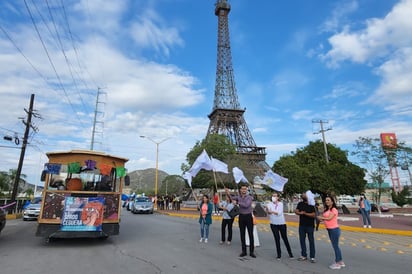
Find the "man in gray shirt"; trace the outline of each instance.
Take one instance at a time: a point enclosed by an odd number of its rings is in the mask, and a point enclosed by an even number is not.
[[[252,205],[253,197],[248,194],[248,186],[245,184],[240,184],[240,191],[239,195],[235,196],[231,196],[233,199],[238,201],[239,209],[239,225],[241,241],[242,249],[242,253],[238,256],[243,257],[247,255],[246,250],[245,232],[247,228],[250,244],[250,257],[256,258],[254,251],[253,225],[253,221],[252,212],[253,212]],[[225,187],[226,194],[230,196],[229,190]]]

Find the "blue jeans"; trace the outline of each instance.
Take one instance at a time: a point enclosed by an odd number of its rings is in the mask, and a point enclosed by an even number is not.
[[[209,239],[208,238],[209,234],[209,224],[206,224],[205,220],[203,219],[200,224],[200,230],[201,238]]]
[[[365,208],[360,208],[361,213],[363,221],[363,224],[366,225],[371,225],[370,215],[370,211],[366,211]]]
[[[306,235],[308,236],[310,253],[310,258],[315,258],[315,252],[314,233],[314,227],[312,226],[299,226],[299,237],[301,249],[301,256],[303,257],[307,257],[306,242]]]
[[[219,214],[218,213],[220,212],[219,205],[220,204],[214,204],[214,209],[215,213]]]
[[[331,229],[327,229],[331,243],[335,253],[335,262],[337,263],[341,261],[342,261],[342,255],[341,251],[339,247],[339,240],[341,233],[341,231],[339,227],[337,228]]]

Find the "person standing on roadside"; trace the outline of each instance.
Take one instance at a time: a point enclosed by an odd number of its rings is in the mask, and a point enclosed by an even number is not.
[[[224,244],[226,240],[226,228],[227,226],[228,234],[227,241],[227,245],[230,245],[232,240],[232,228],[234,220],[229,214],[229,212],[234,208],[236,201],[231,199],[230,195],[226,195],[226,200],[221,202],[220,207],[221,210],[223,210],[222,216],[221,233],[221,239],[220,244]]]
[[[213,197],[214,211],[214,215],[220,215],[219,204],[219,196],[217,192],[216,192]]]
[[[281,254],[280,239],[281,237],[285,245],[290,258],[293,259],[294,257],[288,240],[287,233],[287,227],[283,211],[283,203],[279,199],[279,195],[276,193],[272,193],[272,201],[266,207],[266,212],[268,213],[270,220],[270,226],[275,240],[277,255],[277,260],[281,260]]]
[[[342,259],[342,255],[341,250],[339,246],[339,240],[341,233],[341,231],[338,225],[338,212],[335,201],[332,197],[328,196],[325,199],[325,209],[322,215],[317,217],[319,221],[323,221],[328,233],[335,255],[335,263],[329,266],[330,269],[336,270],[346,266]]]
[[[234,199],[238,200],[239,210],[239,225],[240,235],[241,241],[242,251],[239,256],[243,257],[247,255],[246,250],[246,246],[245,231],[247,230],[250,241],[249,249],[250,251],[250,255],[252,258],[256,258],[254,251],[253,223],[253,219],[252,214],[253,210],[252,207],[253,197],[248,194],[248,186],[245,184],[240,184],[240,192],[238,196],[231,196],[232,201]],[[225,187],[226,194],[230,196],[229,190]]]
[[[366,198],[365,194],[362,194],[359,201],[358,205],[359,205],[360,212],[362,216],[363,222],[363,227],[366,228],[366,227],[371,228],[371,221],[370,217],[371,207],[369,200]]]
[[[212,223],[212,215],[213,207],[212,203],[210,203],[208,195],[204,194],[206,195],[203,195],[202,200],[198,207],[198,209],[200,212],[199,220],[200,228],[200,234],[201,236],[199,242],[202,242],[204,239],[204,243],[208,243],[209,229],[209,227]]]
[[[298,258],[299,261],[307,261],[306,236],[307,236],[309,241],[310,259],[311,264],[316,262],[315,255],[315,249],[314,234],[315,224],[314,226],[316,216],[315,207],[315,202],[313,193],[309,190],[301,195],[302,201],[298,203],[297,208],[296,206],[295,214],[299,215],[299,237],[301,249],[301,257]]]

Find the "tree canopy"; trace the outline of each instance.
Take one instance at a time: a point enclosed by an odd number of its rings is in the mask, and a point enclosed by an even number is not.
[[[178,175],[169,175],[163,180],[160,188],[159,191],[160,194],[173,194],[180,195],[183,193],[186,186],[185,180],[180,176]]]
[[[290,155],[285,155],[273,164],[273,170],[277,173],[289,179],[288,183],[285,185],[284,192],[288,196],[310,190],[315,193],[319,194],[323,197],[328,194],[337,195],[345,194],[350,195],[360,194],[365,189],[366,183],[364,179],[365,175],[365,171],[360,167],[350,162],[347,157],[347,152],[331,144],[327,144],[328,153],[330,158],[329,164],[326,162],[324,156],[324,146],[320,140],[315,142],[310,142],[307,146],[298,149]]]
[[[8,172],[4,171],[0,171],[0,195],[4,192],[8,191],[10,192],[12,191],[14,182],[17,174],[17,170],[15,169],[10,169]],[[19,184],[25,184],[26,183],[25,178],[28,177],[24,174],[21,174],[20,177]],[[22,191],[22,187],[19,185],[18,190],[18,191]]]
[[[228,138],[224,135],[216,134],[210,134],[205,138],[201,141],[196,142],[195,146],[188,152],[186,159],[187,163],[182,164],[181,168],[183,172],[188,171],[196,159],[202,152],[205,148],[209,156],[210,156],[226,163],[230,166],[229,162],[233,162],[236,157],[236,146],[232,144]],[[201,170],[193,180],[191,185],[195,188],[211,188],[215,186],[213,175],[212,171],[207,171]],[[224,182],[225,186],[233,187],[232,179],[226,174],[218,174],[218,180]]]

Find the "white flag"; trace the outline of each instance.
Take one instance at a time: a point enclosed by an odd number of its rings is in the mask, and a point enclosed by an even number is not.
[[[288,179],[283,177],[278,174],[273,172],[272,170],[268,170],[265,175],[264,179],[263,180],[264,184],[265,184],[276,191],[283,192],[284,185],[288,182]]]
[[[216,172],[221,172],[226,174],[230,173],[228,171],[228,165],[225,163],[217,159],[215,159],[212,157],[211,156],[211,160],[213,171]]]
[[[207,150],[203,150],[203,151],[197,158],[188,172],[194,177],[196,176],[201,169],[210,170],[212,170],[212,164],[211,160],[206,151]]]
[[[248,183],[248,181],[246,177],[244,175],[242,170],[237,167],[234,167],[232,170],[233,174],[236,184],[238,184],[242,181],[243,182]]]
[[[186,172],[183,174],[183,178],[186,179],[190,187],[191,189],[192,187],[192,174],[188,173],[190,172]]]

